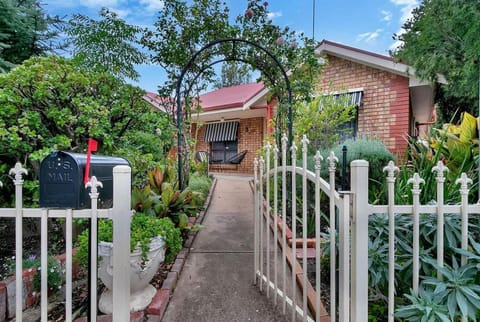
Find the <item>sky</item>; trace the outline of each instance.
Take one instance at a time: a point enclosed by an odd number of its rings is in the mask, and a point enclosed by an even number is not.
[[[318,41],[324,39],[380,54],[388,55],[389,50],[393,49],[399,44],[391,37],[396,33],[401,33],[403,24],[411,15],[412,10],[419,5],[421,0],[268,0],[268,7],[270,16],[274,23],[282,27],[289,26],[291,30],[302,32]],[[101,7],[106,7],[118,14],[128,23],[144,27],[152,27],[156,19],[156,15],[163,7],[163,0],[43,0],[44,8],[48,14],[61,16],[67,19],[73,14],[80,13],[96,19]],[[160,67],[149,65],[137,66],[137,70],[141,75],[139,81],[132,83],[150,92],[156,92],[157,86],[163,83],[165,79],[165,73]],[[240,14],[244,14],[247,8],[247,0],[225,0],[232,19]]]

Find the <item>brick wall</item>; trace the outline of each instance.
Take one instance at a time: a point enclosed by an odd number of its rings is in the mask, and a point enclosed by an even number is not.
[[[238,130],[238,152],[245,150],[249,150],[242,162],[238,165],[233,165],[211,164],[210,167],[210,171],[214,172],[235,173],[248,174],[253,175],[253,163],[254,159],[257,155],[257,151],[263,146],[264,134],[264,117],[257,117],[259,118],[240,119]],[[203,141],[204,134],[206,126],[203,126],[199,129],[198,134],[196,148],[197,151],[210,151],[209,143]]]
[[[328,56],[328,63],[323,72],[317,88],[321,92],[336,90],[345,90],[359,88],[363,88],[364,92],[363,105],[359,110],[358,125],[359,135],[364,134],[378,138],[384,141],[389,150],[401,158],[404,154],[407,147],[406,135],[409,134],[409,79],[401,76],[333,56]]]

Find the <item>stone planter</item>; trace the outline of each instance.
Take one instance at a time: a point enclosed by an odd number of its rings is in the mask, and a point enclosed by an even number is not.
[[[165,253],[164,242],[160,236],[153,238],[150,244],[150,251],[148,254],[148,259],[146,263],[142,263],[140,248],[130,254],[130,311],[139,311],[145,309],[150,303],[157,290],[149,283],[156,273],[160,265],[164,261]],[[113,262],[112,258],[113,250],[113,244],[109,242],[104,242],[100,241],[98,247],[98,255],[102,257],[98,272],[98,276],[107,288],[100,297],[99,304],[99,310],[106,314],[112,314],[113,282]]]

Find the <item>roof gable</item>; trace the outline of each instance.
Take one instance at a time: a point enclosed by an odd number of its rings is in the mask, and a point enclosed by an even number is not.
[[[392,57],[382,55],[337,43],[326,40],[323,40],[317,47],[315,51],[316,55],[332,55],[338,57],[374,68],[382,70],[409,78],[411,86],[416,86],[428,83],[415,77],[415,68],[400,62],[395,62]],[[444,76],[438,73],[438,82],[445,84],[446,80]]]

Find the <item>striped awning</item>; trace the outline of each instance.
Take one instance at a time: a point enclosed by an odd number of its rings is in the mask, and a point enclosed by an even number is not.
[[[343,93],[334,95],[335,99],[340,98],[338,97],[343,97],[348,96],[347,105],[351,105],[360,106],[360,103],[361,105],[363,95],[363,91],[354,91],[356,92]]]
[[[233,141],[237,140],[237,133],[239,122],[237,121],[232,121],[228,122],[211,123],[207,124],[204,136],[204,142],[214,142]]]

